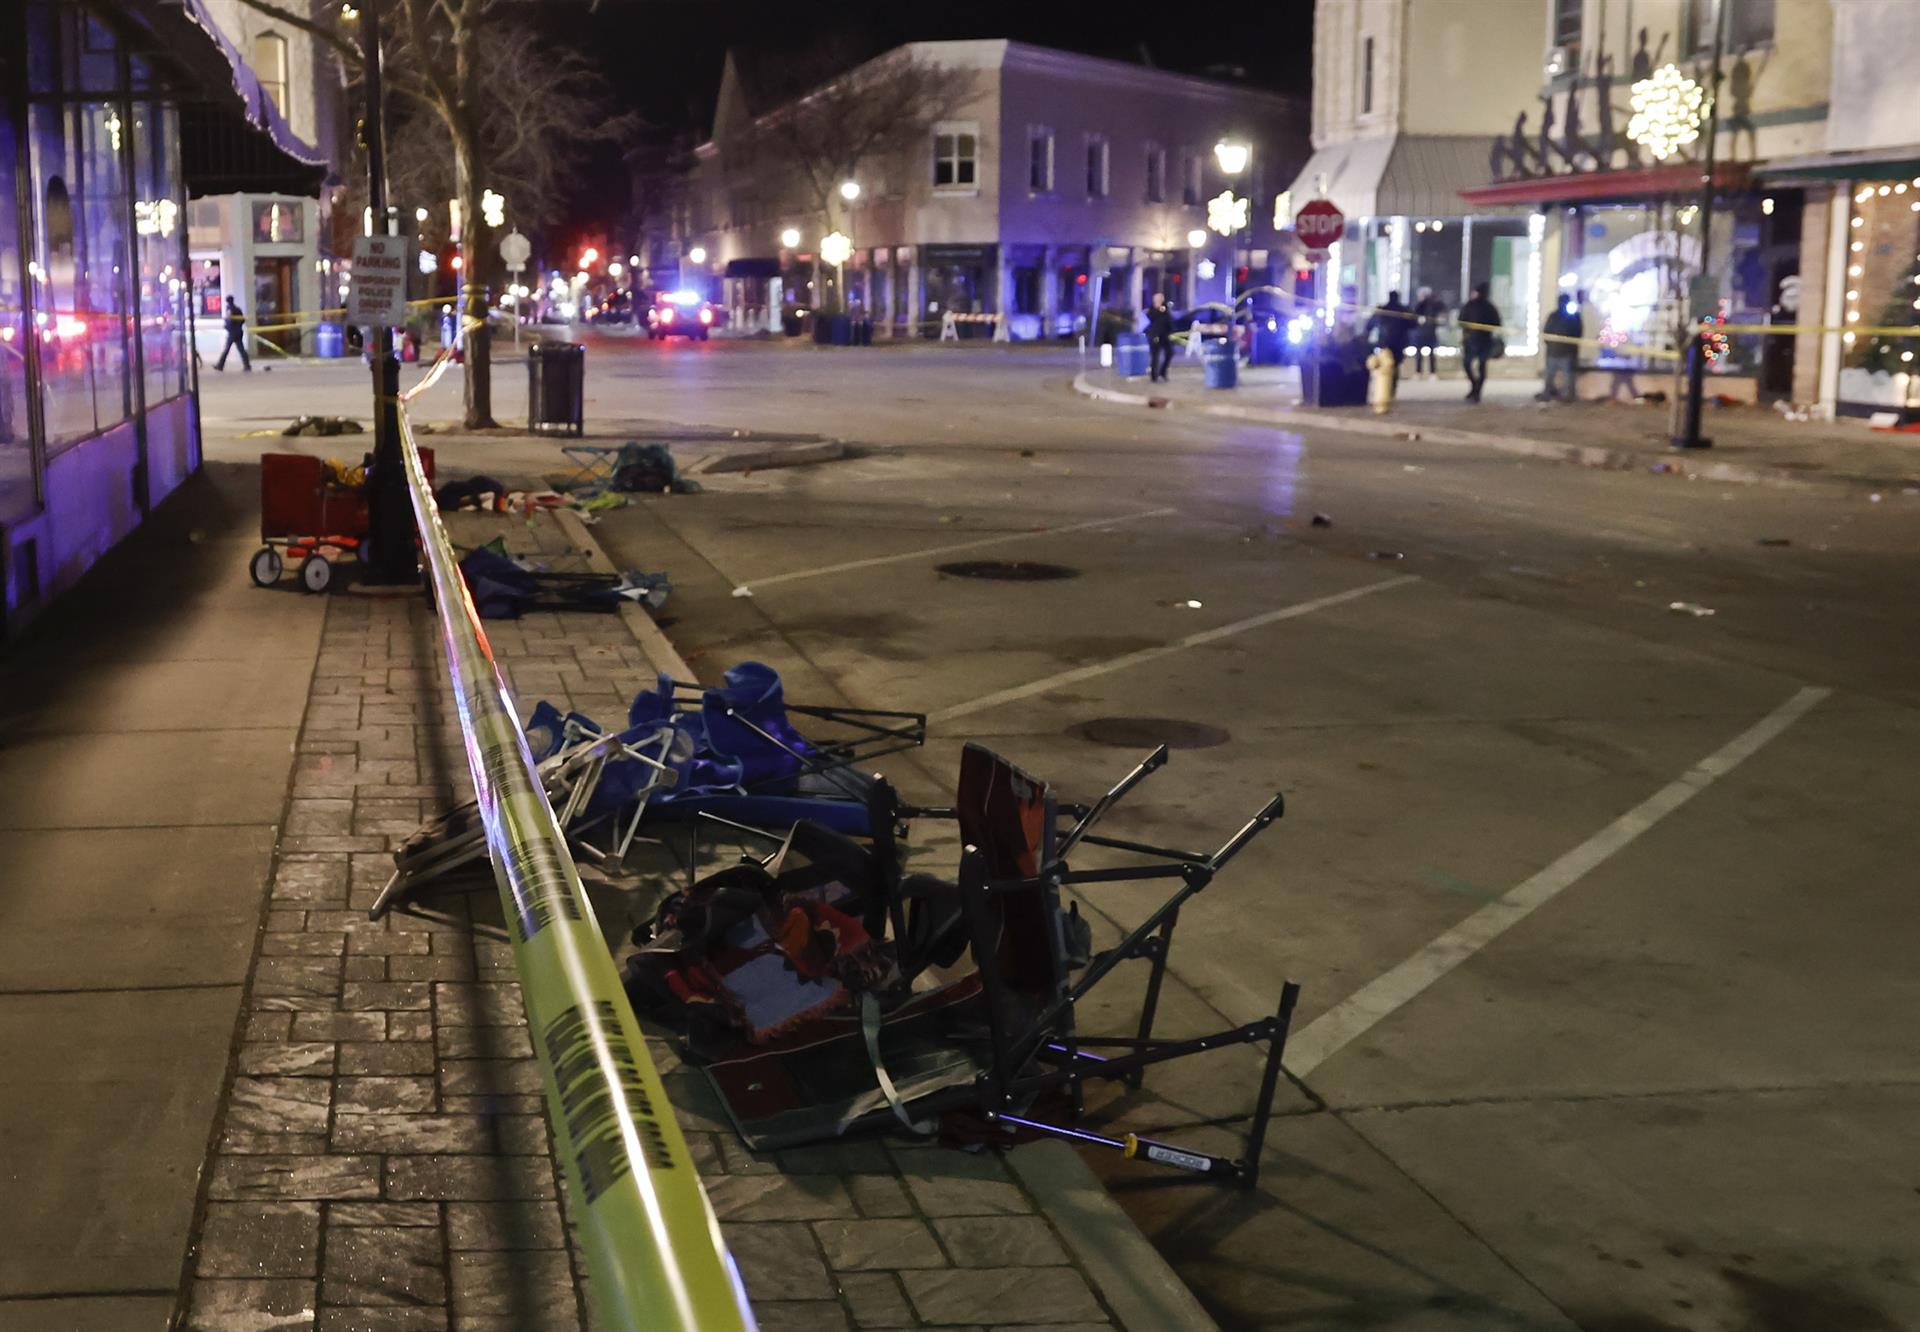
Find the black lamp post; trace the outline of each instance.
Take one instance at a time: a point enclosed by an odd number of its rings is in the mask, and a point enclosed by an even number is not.
[[[375,446],[368,483],[369,521],[373,560],[369,571],[374,582],[401,585],[417,577],[416,529],[401,455],[399,413],[399,365],[395,358],[392,328],[383,325],[370,330]],[[370,212],[387,235],[398,234],[396,221],[388,205],[384,136],[380,13],[382,0],[363,0],[360,7],[366,75],[367,112],[362,126],[368,158]]]
[[[1700,262],[1702,283],[1711,271],[1710,238],[1716,199],[1715,171],[1720,89],[1726,25],[1726,9],[1735,0],[1717,0],[1715,7],[1715,26],[1710,79],[1708,120],[1700,205]],[[1708,316],[1696,309],[1692,310],[1693,328],[1687,347],[1688,390],[1681,433],[1672,437],[1672,446],[1687,449],[1712,447],[1712,440],[1701,435],[1704,382],[1710,332]]]

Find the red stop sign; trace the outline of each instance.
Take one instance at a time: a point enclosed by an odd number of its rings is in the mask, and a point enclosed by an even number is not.
[[[1299,209],[1294,218],[1294,230],[1300,241],[1311,250],[1324,250],[1344,235],[1345,218],[1338,208],[1326,199],[1309,201]]]

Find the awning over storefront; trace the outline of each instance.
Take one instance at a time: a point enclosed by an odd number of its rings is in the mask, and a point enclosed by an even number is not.
[[[1826,152],[1770,161],[1759,167],[1756,171],[1764,180],[1782,182],[1828,180],[1889,180],[1920,177],[1920,143],[1880,148]]]
[[[1580,172],[1515,179],[1459,190],[1460,197],[1476,208],[1504,205],[1527,205],[1556,202],[1619,201],[1685,196],[1700,190],[1705,175],[1700,163],[1684,162],[1654,168]],[[1744,189],[1752,174],[1751,164],[1743,162],[1716,163],[1713,177],[1719,190]]]
[[[183,172],[190,198],[236,192],[316,194],[329,168],[325,156],[296,136],[254,72],[213,20],[205,0],[129,0],[126,10],[152,30],[156,40],[155,56],[183,70],[189,77],[179,89]]]
[[[1292,183],[1295,206],[1317,197],[1329,198],[1348,218],[1397,216],[1446,217],[1462,215],[1461,194],[1467,188],[1486,179],[1493,136],[1441,136],[1395,135],[1332,144],[1317,150]]]
[[[726,265],[724,275],[728,279],[769,279],[781,276],[782,269],[778,258],[767,258],[751,257],[731,259]]]

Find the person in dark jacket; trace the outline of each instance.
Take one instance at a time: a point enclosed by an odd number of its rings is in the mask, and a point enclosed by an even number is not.
[[[1563,296],[1543,325],[1545,368],[1543,389],[1536,399],[1542,401],[1573,401],[1576,397],[1577,344],[1563,339],[1578,339],[1583,335],[1584,325],[1579,309],[1585,293]]]
[[[1145,317],[1146,325],[1145,329],[1150,351],[1150,381],[1164,381],[1168,379],[1173,350],[1173,315],[1162,292],[1155,292]]]
[[[223,371],[229,352],[237,350],[244,370],[250,373],[251,367],[250,359],[245,343],[245,316],[234,297],[227,296],[223,320],[226,338],[222,351],[215,364],[215,370]]]
[[[1438,344],[1439,323],[1446,317],[1446,305],[1435,295],[1430,287],[1421,287],[1412,308],[1414,319],[1412,347],[1416,377],[1430,373],[1437,376],[1436,348]]]
[[[1470,385],[1465,401],[1476,403],[1480,401],[1495,337],[1494,326],[1501,324],[1501,315],[1497,307],[1488,299],[1486,285],[1480,284],[1471,289],[1470,299],[1459,309],[1457,317],[1461,327],[1462,362]]]
[[[1393,358],[1394,381],[1397,385],[1400,367],[1406,347],[1414,333],[1412,311],[1404,302],[1398,290],[1392,290],[1384,305],[1376,309],[1365,328],[1368,339],[1374,346],[1388,351]]]

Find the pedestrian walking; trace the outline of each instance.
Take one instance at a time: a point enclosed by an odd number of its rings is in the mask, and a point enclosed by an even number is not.
[[[1580,308],[1585,293],[1574,293],[1561,299],[1543,324],[1545,367],[1543,389],[1536,397],[1538,401],[1573,401],[1577,398],[1576,385],[1578,350],[1577,340],[1583,335],[1584,326]]]
[[[1420,287],[1413,306],[1414,326],[1412,346],[1416,377],[1426,374],[1437,375],[1436,351],[1439,325],[1446,315],[1446,306],[1433,292],[1431,287]]]
[[[1403,300],[1398,290],[1391,290],[1383,306],[1377,308],[1367,323],[1365,333],[1373,346],[1388,353],[1392,359],[1393,382],[1397,385],[1400,366],[1406,348],[1414,333],[1412,312]]]
[[[1470,386],[1465,401],[1476,403],[1480,401],[1487,373],[1487,364],[1492,354],[1496,327],[1502,322],[1498,308],[1487,298],[1487,288],[1483,283],[1471,288],[1470,299],[1459,309],[1457,318],[1461,326],[1462,361]]]
[[[1150,381],[1164,381],[1168,380],[1173,351],[1173,314],[1167,304],[1164,292],[1156,291],[1146,315],[1146,331],[1150,352]]]
[[[245,316],[234,297],[227,296],[223,321],[226,337],[222,351],[215,364],[215,370],[223,371],[229,352],[237,350],[244,370],[250,373],[251,367],[250,358],[245,343]]]

